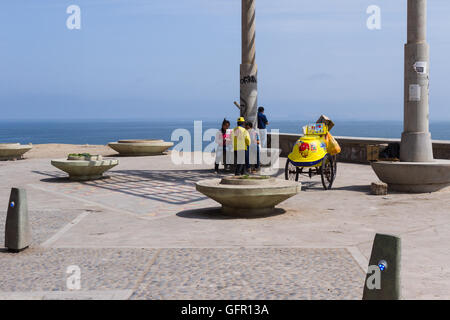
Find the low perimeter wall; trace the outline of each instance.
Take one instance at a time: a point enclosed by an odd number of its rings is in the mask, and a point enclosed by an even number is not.
[[[367,159],[367,146],[380,145],[386,145],[392,143],[400,143],[400,139],[376,138],[350,137],[346,137],[334,136],[340,145],[342,150],[337,159],[342,162],[363,163],[370,163]],[[294,144],[301,135],[293,134],[279,133],[279,147],[281,150],[281,156],[286,157],[291,151]],[[433,140],[433,151],[435,159],[450,159],[450,141],[444,140]],[[270,147],[272,134],[268,133],[268,141]]]

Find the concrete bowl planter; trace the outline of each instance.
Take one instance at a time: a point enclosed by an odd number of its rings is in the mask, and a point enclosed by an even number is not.
[[[161,155],[171,147],[173,146],[173,142],[166,142],[163,140],[118,140],[120,141],[108,143],[108,146],[119,153],[120,155],[127,156],[144,156]]]
[[[81,154],[80,154],[69,154],[67,160],[81,160],[94,161],[98,161],[103,160],[103,157],[100,155]]]
[[[14,160],[21,159],[25,153],[32,149],[32,145],[22,145],[18,143],[0,143],[0,160]]]
[[[203,180],[196,183],[196,189],[222,205],[222,212],[227,215],[242,217],[255,217],[269,215],[273,213],[276,205],[295,195],[301,191],[301,184],[297,182],[259,176],[243,176],[239,177],[228,177],[221,179],[215,179]]]
[[[371,165],[378,178],[383,182],[388,184],[388,190],[410,193],[426,193],[438,191],[448,187],[450,187],[450,160],[445,160],[437,159],[432,162],[404,162],[382,161],[372,162]]]
[[[104,173],[114,167],[120,163],[115,159],[100,159],[101,160],[74,160],[62,159],[52,160],[51,163],[53,166],[65,172],[69,175],[69,179],[75,181],[82,181],[95,180],[105,178]],[[96,158],[99,159],[97,156],[90,156],[94,159]]]

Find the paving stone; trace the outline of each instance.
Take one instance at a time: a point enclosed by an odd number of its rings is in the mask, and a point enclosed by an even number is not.
[[[75,219],[79,215],[86,211],[81,209],[63,210],[52,210],[29,210],[29,217],[31,228],[31,244],[36,246],[44,242],[66,225]],[[6,213],[0,213],[0,241],[3,242],[4,236]]]
[[[105,290],[132,289],[136,285],[154,256],[155,250],[149,249],[53,249],[31,248],[18,254],[9,253],[4,251],[0,251],[0,264],[1,268],[0,279],[0,292],[64,291],[68,290],[66,283],[67,279],[70,275],[66,273],[69,266],[74,265],[79,266],[81,273],[81,290]]]
[[[218,249],[163,249],[159,255],[136,292],[132,295],[130,299],[361,299],[364,275],[360,267],[356,264],[351,255],[346,249],[310,249],[288,248],[260,248]]]

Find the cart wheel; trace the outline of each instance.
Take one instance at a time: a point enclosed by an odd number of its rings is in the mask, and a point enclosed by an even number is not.
[[[287,180],[298,181],[299,176],[299,172],[297,167],[293,165],[289,159],[286,160],[285,173],[285,179]]]
[[[337,156],[335,155],[332,157],[333,161],[333,165],[334,165],[333,167],[334,171],[333,178],[333,183],[335,179],[337,174]]]
[[[328,154],[324,157],[324,158],[322,162],[321,169],[321,178],[324,189],[327,190],[331,189],[335,177],[334,162],[332,157]]]

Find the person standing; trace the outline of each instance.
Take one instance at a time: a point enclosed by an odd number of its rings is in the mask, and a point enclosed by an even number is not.
[[[259,134],[262,148],[266,148],[267,146],[267,131],[266,126],[270,124],[269,123],[265,114],[264,113],[264,107],[260,106],[258,109],[257,119],[258,125]]]
[[[228,136],[228,132],[227,132],[230,126],[230,122],[228,120],[224,119],[222,123],[222,125],[221,129],[217,132],[216,137],[216,141],[217,145],[216,149],[215,168],[215,172],[218,173],[219,169],[219,165],[221,161],[226,169],[227,164],[227,145],[229,142],[230,137]]]
[[[260,166],[260,149],[259,151],[260,140],[258,130],[254,129],[253,128],[253,123],[249,121],[246,124],[246,128],[249,133],[251,142],[250,144],[249,151],[249,159],[247,165],[247,170],[253,172],[251,173],[255,173],[259,170]]]
[[[244,127],[245,123],[245,119],[241,116],[237,121],[237,127],[234,128],[232,132],[232,140],[234,152],[234,162],[236,167],[235,174],[236,176],[244,174],[248,157],[248,148],[251,142],[250,140],[250,136],[248,132]]]

